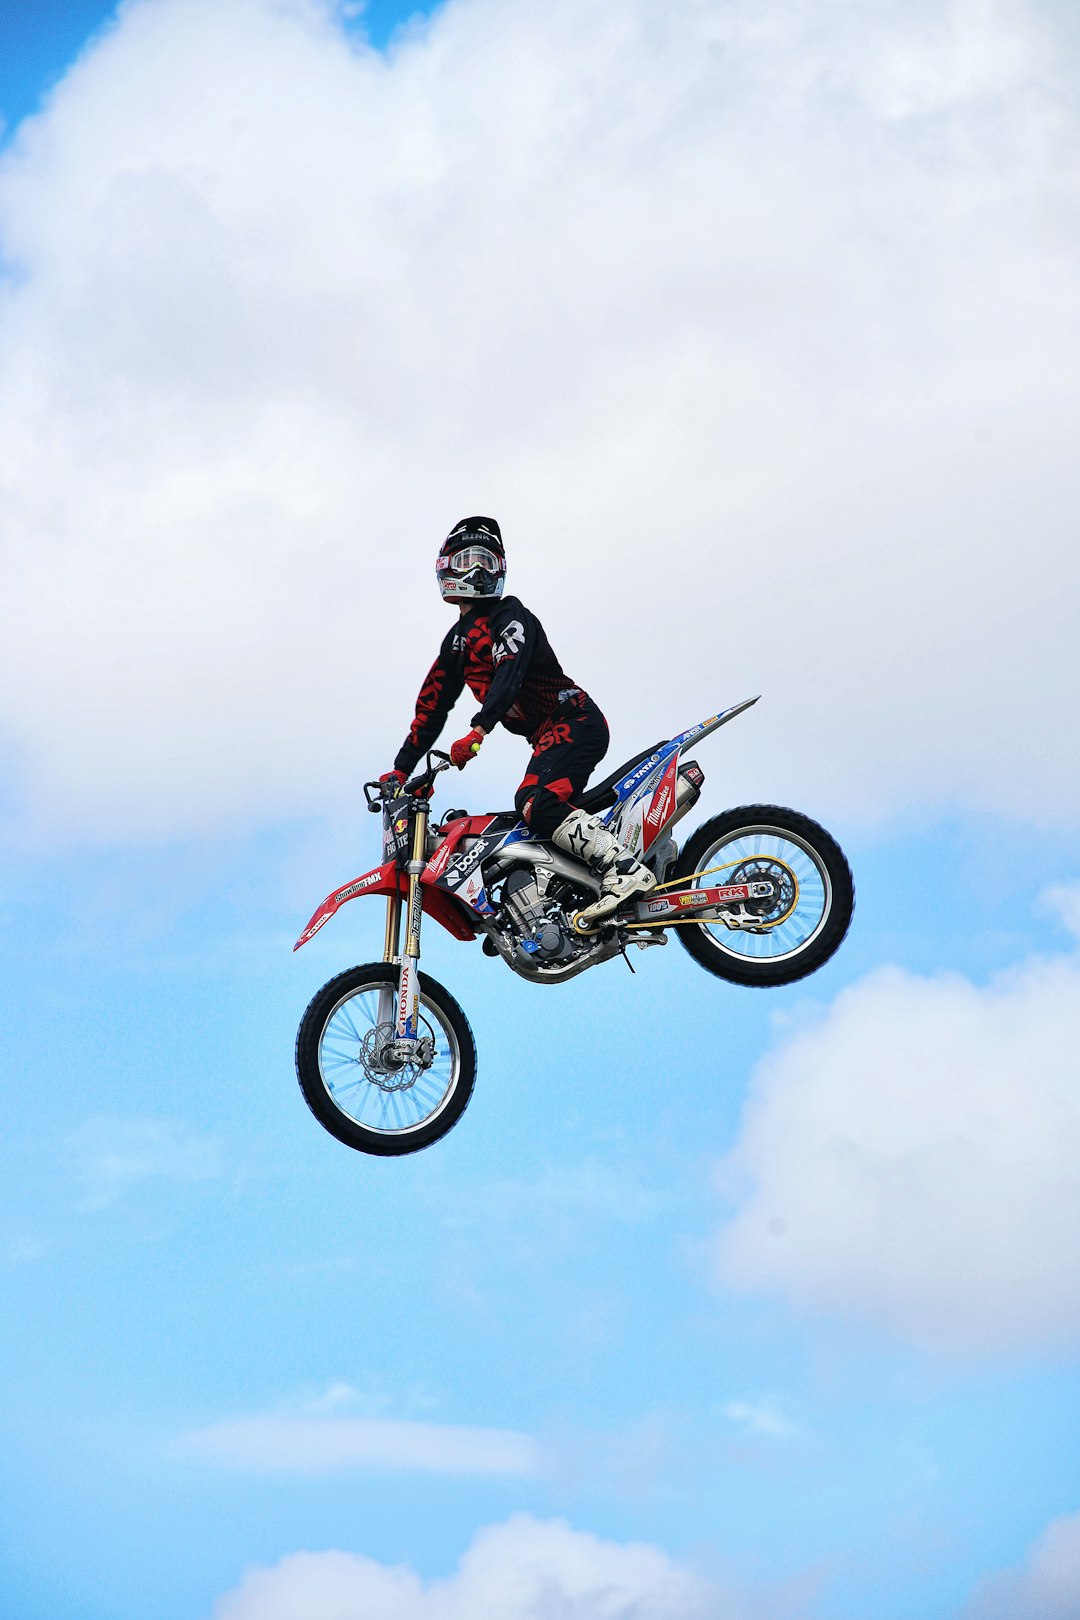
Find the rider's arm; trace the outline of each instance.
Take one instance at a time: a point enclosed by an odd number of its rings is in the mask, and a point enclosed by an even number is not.
[[[484,704],[474,717],[472,724],[489,734],[516,701],[530,664],[537,641],[537,620],[516,598],[511,598],[491,613],[493,677]]]
[[[398,752],[394,762],[395,768],[409,776],[422,755],[435,743],[452,708],[464,686],[464,674],[461,660],[453,655],[453,631],[445,638],[439,653],[421,687],[417,700],[415,715],[407,737]]]

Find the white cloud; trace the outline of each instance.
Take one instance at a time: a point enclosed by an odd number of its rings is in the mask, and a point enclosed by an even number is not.
[[[787,1440],[799,1433],[798,1426],[786,1416],[774,1400],[764,1399],[755,1401],[735,1400],[725,1403],[721,1408],[722,1415],[748,1434],[773,1440]]]
[[[214,1178],[221,1173],[220,1148],[214,1140],[177,1121],[145,1118],[137,1119],[97,1117],[86,1121],[69,1135],[68,1144],[82,1189],[84,1209],[102,1209],[114,1203],[133,1185],[149,1180],[200,1181]]]
[[[986,806],[1036,818],[1080,809],[1073,684],[1075,421],[1078,388],[1075,19],[1039,0],[914,0],[868,8],[854,0],[593,0],[454,0],[387,58],[351,46],[325,0],[133,0],[17,137],[0,174],[0,228],[11,273],[0,289],[0,517],[5,577],[0,628],[0,727],[17,750],[41,826],[162,836],[226,817],[272,816],[355,799],[357,778],[386,763],[445,618],[431,577],[434,544],[463,510],[494,509],[511,544],[512,581],[543,613],[572,674],[596,690],[624,750],[754,690],[767,696],[725,755],[728,789],[870,812],[925,802]],[[475,767],[474,792],[515,771],[510,744]],[[639,646],[663,624],[663,678],[645,677]]]
[[[358,1469],[455,1475],[525,1477],[537,1472],[540,1460],[539,1447],[529,1435],[510,1430],[352,1415],[342,1409],[354,1404],[358,1396],[348,1385],[337,1384],[315,1401],[304,1402],[298,1409],[277,1410],[216,1423],[184,1435],[176,1445],[179,1454],[233,1469],[255,1472],[321,1474]]]
[[[372,1620],[736,1620],[741,1611],[689,1571],[656,1548],[642,1544],[620,1544],[572,1529],[562,1522],[541,1522],[523,1514],[479,1532],[452,1577],[426,1582],[408,1568],[384,1566],[368,1558],[339,1551],[294,1553],[272,1568],[254,1570],[215,1606],[213,1620]]]
[[[778,1294],[798,1309],[869,1321],[926,1346],[973,1353],[1040,1350],[1080,1342],[1080,968],[1080,957],[1064,956],[1022,964],[981,987],[954,973],[926,979],[891,967],[843,991],[829,1008],[782,1038],[756,1071],[736,1146],[721,1165],[720,1186],[736,1206],[719,1237],[719,1272],[727,1283]]]
[[[1080,1512],[1058,1518],[1048,1525],[1033,1545],[1021,1566],[991,1578],[982,1584],[970,1604],[963,1610],[963,1620],[1074,1620],[1080,1612]]]
[[[1057,916],[1064,925],[1076,938],[1080,940],[1080,884],[1060,884],[1050,886],[1043,890],[1039,897],[1039,906],[1041,910]]]

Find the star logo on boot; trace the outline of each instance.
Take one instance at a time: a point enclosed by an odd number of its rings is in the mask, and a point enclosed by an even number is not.
[[[581,827],[575,827],[568,836],[568,842],[579,859],[585,861],[585,853],[588,843],[588,836]]]

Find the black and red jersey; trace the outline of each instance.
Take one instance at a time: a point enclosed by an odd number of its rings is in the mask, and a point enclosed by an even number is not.
[[[489,733],[498,722],[512,732],[534,740],[558,702],[560,693],[576,684],[564,673],[539,621],[515,596],[479,603],[462,616],[444,638],[439,654],[422,685],[409,734],[395,758],[395,768],[409,775],[424,752],[434,745],[457,698],[466,685],[482,705],[471,722]]]

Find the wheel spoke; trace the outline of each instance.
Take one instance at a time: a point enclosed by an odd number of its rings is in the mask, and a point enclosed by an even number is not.
[[[765,962],[778,960],[803,949],[824,924],[831,904],[831,888],[827,873],[814,852],[794,835],[769,826],[748,827],[732,837],[721,839],[707,850],[695,865],[702,871],[715,867],[727,869],[716,880],[726,882],[772,878],[789,905],[793,896],[792,879],[797,886],[797,898],[789,915],[764,933],[728,929],[724,924],[703,922],[700,926],[718,950],[733,957]]]
[[[336,1099],[340,1099],[345,1093],[353,1091],[362,1086],[369,1084],[365,1078],[361,1077],[356,1079],[339,1083],[335,1083],[332,1087],[333,1094]]]
[[[338,1020],[353,1039],[359,1042],[361,1037],[355,1026],[350,1012],[348,1008],[342,1008],[338,1015]]]
[[[378,998],[384,986],[368,985],[344,997],[328,1014],[318,1049],[318,1067],[324,1089],[345,1118],[369,1130],[389,1136],[401,1136],[421,1128],[438,1115],[452,1097],[461,1067],[457,1038],[438,1006],[422,995],[419,1023],[423,1037],[430,1039],[434,1048],[432,1060],[426,1068],[409,1064],[398,1071],[382,1069],[370,1030],[377,1028]]]

